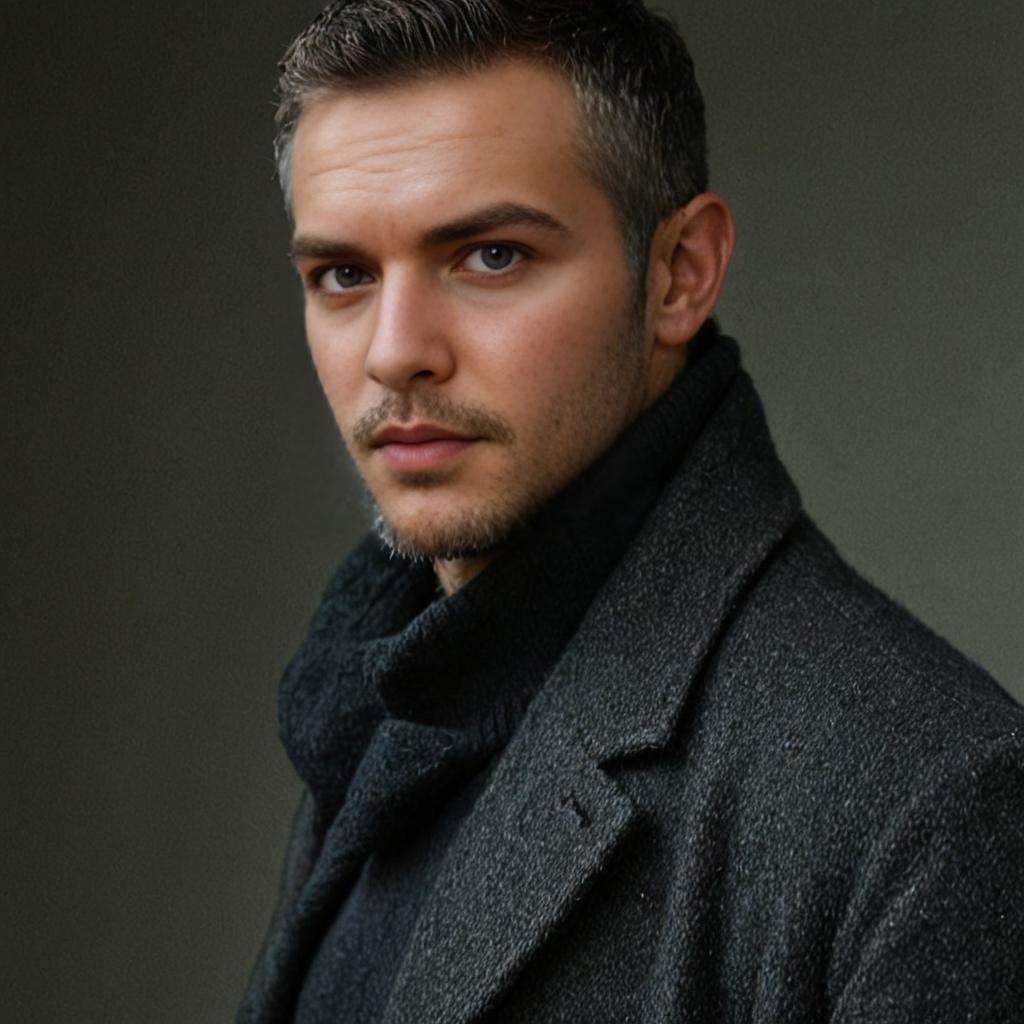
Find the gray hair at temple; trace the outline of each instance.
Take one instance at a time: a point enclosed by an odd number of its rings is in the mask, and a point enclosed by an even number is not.
[[[704,103],[686,46],[668,17],[648,11],[640,0],[335,0],[290,44],[279,67],[276,154],[279,178],[289,204],[289,167],[295,130],[302,112],[318,99],[335,93],[395,85],[437,75],[469,73],[510,57],[551,65],[566,75],[573,88],[581,111],[583,165],[612,201],[638,292],[643,292],[651,238],[659,221],[708,187]]]

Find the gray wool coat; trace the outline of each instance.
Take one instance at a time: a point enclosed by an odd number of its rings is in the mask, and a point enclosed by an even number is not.
[[[754,387],[742,371],[696,440],[521,724],[452,844],[415,930],[386,1012],[385,1024],[497,1022],[907,1022],[1024,1022],[1024,711],[983,672],[850,570],[802,511],[797,493],[774,451]],[[239,1021],[286,1021],[307,958],[301,891],[333,884],[315,872],[316,850],[307,800],[296,819],[275,919],[239,1013]]]

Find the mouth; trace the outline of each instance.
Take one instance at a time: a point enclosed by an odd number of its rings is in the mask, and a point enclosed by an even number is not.
[[[464,435],[444,428],[430,425],[391,426],[376,432],[370,445],[392,469],[407,471],[424,471],[438,467],[453,460],[482,438]]]

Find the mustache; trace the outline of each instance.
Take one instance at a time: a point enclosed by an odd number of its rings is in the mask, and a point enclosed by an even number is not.
[[[352,427],[352,441],[360,447],[370,447],[375,434],[386,423],[408,423],[419,420],[427,421],[431,424],[457,433],[510,445],[515,439],[515,432],[509,423],[498,415],[478,407],[457,403],[443,396],[424,391],[390,395],[359,418]]]

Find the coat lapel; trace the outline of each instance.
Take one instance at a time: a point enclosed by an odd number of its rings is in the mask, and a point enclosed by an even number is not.
[[[453,841],[436,886],[422,912],[387,1007],[385,1024],[411,1024],[429,1020],[469,1024],[494,1004],[600,872],[639,814],[604,768],[613,760],[660,749],[671,740],[691,689],[749,584],[801,513],[797,492],[774,452],[758,398],[746,374],[742,373],[706,426],[623,561],[602,590],[551,678],[535,699],[488,786]]]
[[[460,1024],[476,1019],[511,982],[598,873],[628,831],[636,813],[631,802],[593,761],[566,720],[530,712],[496,769],[492,781],[454,840],[432,895],[419,920],[385,1015],[386,1024],[419,1024],[428,1019]]]
[[[802,515],[800,496],[774,450],[761,404],[747,374],[741,370],[722,404],[699,435],[624,559],[600,592],[553,678],[561,706],[571,708],[584,742],[599,763],[661,748],[672,738],[691,690],[715,648],[724,637],[752,582]]]

